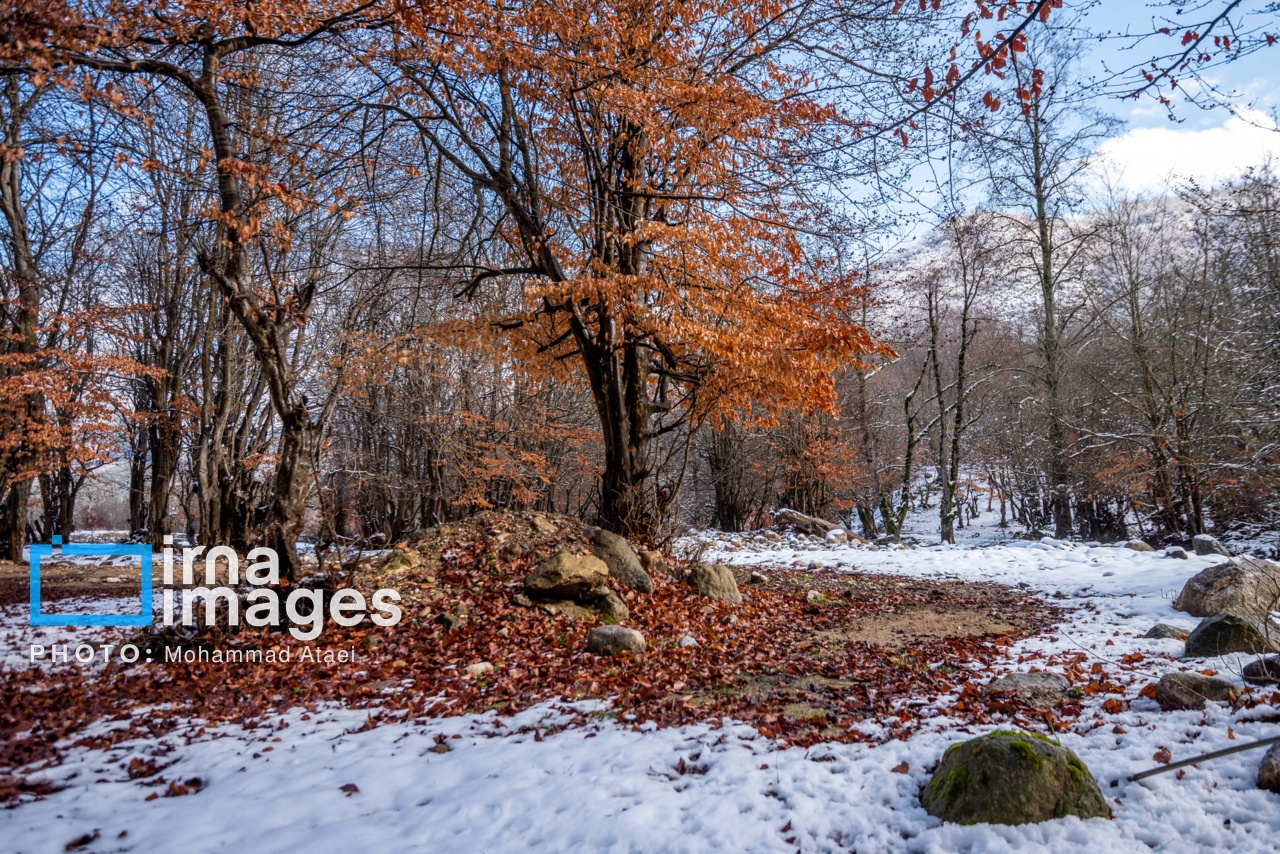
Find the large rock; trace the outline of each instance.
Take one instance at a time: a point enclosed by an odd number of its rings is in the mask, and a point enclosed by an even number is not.
[[[1274,685],[1280,685],[1280,656],[1272,656],[1266,659],[1261,658],[1245,666],[1242,671],[1243,680],[1250,684],[1263,686]]]
[[[1231,554],[1215,537],[1205,534],[1200,534],[1193,537],[1192,546],[1195,554],[1199,556],[1218,555],[1231,558]]]
[[[947,751],[921,795],[922,804],[928,813],[944,820],[964,824],[987,823],[1013,825],[1050,820],[1072,815],[1085,819],[1110,816],[1110,811],[1096,782],[1086,767],[1075,754],[1043,737],[1006,730],[954,745]]]
[[[1260,763],[1257,779],[1257,783],[1260,788],[1271,792],[1280,793],[1280,743],[1270,747]]]
[[[531,597],[537,599],[572,599],[607,585],[610,577],[608,568],[605,563],[593,555],[578,555],[562,550],[544,562],[525,579],[525,591]]]
[[[776,511],[773,515],[774,525],[780,528],[793,528],[804,534],[825,538],[828,532],[842,528],[837,524],[820,518],[809,516],[794,510],[784,508]]]
[[[1183,656],[1189,658],[1199,658],[1214,657],[1237,652],[1256,653],[1273,651],[1274,646],[1257,622],[1251,619],[1230,614],[1219,614],[1204,619],[1187,637]]]
[[[1280,602],[1280,566],[1268,560],[1242,556],[1204,570],[1187,581],[1173,605],[1176,609],[1198,617],[1204,617],[1228,613],[1257,619],[1264,613],[1275,609]]]
[[[1155,550],[1152,546],[1142,541],[1131,541],[1125,544],[1124,548],[1137,552],[1154,552]]]
[[[1066,678],[1058,674],[1046,672],[1035,673],[1009,673],[994,680],[988,684],[988,692],[1015,695],[1031,703],[1041,705],[1051,705],[1059,701],[1071,686]]]
[[[1228,681],[1196,673],[1182,672],[1174,672],[1165,674],[1155,685],[1155,698],[1166,711],[1173,710],[1203,709],[1207,701],[1232,701],[1235,695],[1235,686]]]
[[[639,558],[625,539],[611,532],[600,529],[591,534],[592,552],[606,564],[611,577],[627,587],[643,593],[652,593],[654,589],[653,582],[641,565]]]
[[[732,604],[740,604],[743,600],[733,575],[727,567],[717,564],[694,563],[690,569],[685,581],[704,596]]]
[[[642,634],[637,630],[614,625],[605,625],[594,629],[587,637],[587,652],[603,656],[615,656],[624,651],[634,654],[644,653],[647,644]]]

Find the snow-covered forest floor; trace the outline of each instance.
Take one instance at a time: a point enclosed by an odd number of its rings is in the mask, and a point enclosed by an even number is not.
[[[1275,733],[1280,694],[1241,712],[1212,702],[1205,711],[1164,711],[1139,691],[1168,670],[1209,670],[1237,682],[1246,659],[1181,660],[1181,641],[1141,638],[1158,621],[1190,629],[1195,622],[1170,606],[1187,577],[1221,559],[1194,556],[1184,560],[1108,546],[1023,541],[972,547],[868,548],[785,541],[742,547],[723,535],[706,534],[680,545],[704,551],[706,558],[760,569],[800,564],[816,574],[865,573],[991,581],[1039,592],[1069,612],[1064,623],[1007,649],[990,675],[1040,668],[1066,673],[1103,672],[1125,695],[1081,695],[1082,712],[1056,736],[1086,762],[1115,811],[1113,820],[1068,818],[1024,827],[956,826],[928,816],[919,803],[918,792],[948,744],[996,726],[971,726],[921,707],[919,697],[894,698],[927,719],[908,739],[871,744],[788,746],[734,721],[661,728],[644,721],[620,719],[607,702],[545,703],[507,718],[492,713],[394,722],[362,730],[368,711],[330,706],[307,713],[299,708],[255,728],[194,722],[158,737],[140,737],[100,750],[91,736],[164,710],[135,711],[134,720],[99,724],[66,747],[62,763],[30,775],[66,788],[0,812],[0,837],[9,852],[59,851],[74,841],[91,851],[225,850],[640,851],[1185,851],[1196,850],[1273,851],[1280,828],[1280,799],[1255,787],[1258,750],[1132,784],[1125,777],[1155,765],[1155,753],[1167,748],[1175,760]],[[1,660],[16,667],[32,639],[23,608],[5,608]],[[167,781],[195,792],[186,798],[130,775],[130,763],[157,763]],[[865,720],[858,725],[870,732],[893,722]],[[933,711],[956,701],[954,694],[930,702]]]

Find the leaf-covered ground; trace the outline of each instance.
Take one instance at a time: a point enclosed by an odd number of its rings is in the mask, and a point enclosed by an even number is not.
[[[584,653],[586,635],[599,621],[575,621],[511,602],[529,572],[554,550],[585,546],[585,528],[557,519],[557,530],[540,531],[519,519],[491,516],[449,528],[356,572],[356,584],[368,590],[391,585],[404,595],[405,617],[397,627],[344,629],[329,623],[318,641],[304,644],[281,632],[246,631],[208,641],[208,649],[289,649],[289,663],[164,662],[159,648],[156,663],[98,668],[90,679],[74,664],[1,670],[0,767],[12,769],[35,762],[58,761],[59,743],[97,747],[142,734],[160,735],[187,719],[248,724],[291,708],[333,702],[369,709],[369,727],[383,719],[461,714],[490,710],[513,713],[550,699],[606,699],[630,719],[674,725],[732,717],[793,743],[871,740],[858,721],[891,716],[896,723],[873,738],[905,737],[920,724],[914,706],[987,677],[984,666],[1016,640],[1053,623],[1058,611],[1019,591],[993,584],[930,581],[887,575],[837,575],[777,569],[761,584],[737,573],[746,601],[735,606],[704,598],[679,580],[680,566],[655,574],[653,595],[619,589],[632,615],[627,624],[645,633],[649,648],[642,656],[607,659]],[[302,650],[355,650],[350,662],[302,661]],[[79,734],[97,720],[138,720],[133,727],[90,737]],[[956,704],[951,713],[977,721],[989,712],[987,700]],[[0,590],[11,613],[27,600],[24,585],[12,583]],[[466,620],[451,629],[436,618],[463,613]],[[131,714],[144,706],[164,711],[136,719]],[[482,661],[493,668],[473,676],[466,669]],[[694,637],[698,646],[680,647],[684,637]],[[22,782],[9,782],[10,794],[18,794]]]
[[[358,665],[258,667],[175,665],[105,671],[98,665],[29,667],[17,648],[30,641],[103,639],[96,630],[41,632],[26,626],[23,604],[0,606],[0,652],[10,708],[40,708],[40,728],[8,732],[42,762],[14,767],[7,786],[15,808],[0,811],[0,836],[13,851],[168,850],[179,826],[189,850],[377,850],[894,851],[1226,850],[1270,853],[1280,829],[1275,795],[1256,786],[1259,751],[1240,753],[1134,782],[1132,773],[1275,734],[1280,692],[1244,685],[1238,675],[1248,656],[1184,659],[1181,640],[1143,637],[1157,621],[1188,629],[1195,622],[1170,607],[1178,588],[1215,558],[1178,560],[1095,544],[1016,542],[981,547],[853,548],[793,538],[748,548],[709,534],[694,550],[736,566],[749,599],[737,609],[706,602],[673,577],[661,576],[654,597],[625,594],[635,619],[650,633],[650,652],[636,659],[600,660],[580,652],[589,627],[510,603],[526,571],[548,552],[581,540],[582,530],[534,536],[505,524],[447,530],[356,574],[360,586],[399,586],[410,598],[410,619],[396,630],[342,636],[365,656]],[[1018,827],[949,825],[925,813],[918,795],[940,757],[956,741],[1010,725],[1051,736],[1078,754],[1102,787],[1114,819],[1065,819]],[[1237,686],[1233,702],[1209,702],[1204,710],[1165,711],[1149,696],[1151,682],[1177,669],[1217,673]],[[995,676],[1036,668],[1066,676],[1072,691],[1043,710],[1025,707],[987,689]],[[308,648],[281,636],[241,636],[220,643]],[[241,822],[246,803],[290,803]],[[468,621],[450,632],[435,619],[463,609]],[[468,678],[465,668],[482,660],[494,669]],[[673,646],[685,633],[700,640],[694,649]],[[323,649],[345,648],[326,634]]]

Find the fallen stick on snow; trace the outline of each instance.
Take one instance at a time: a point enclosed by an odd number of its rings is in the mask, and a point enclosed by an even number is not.
[[[1273,744],[1280,744],[1280,736],[1269,738],[1231,747],[1161,766],[1129,776],[1126,780],[1133,782],[1162,773],[1174,770],[1201,762]]]

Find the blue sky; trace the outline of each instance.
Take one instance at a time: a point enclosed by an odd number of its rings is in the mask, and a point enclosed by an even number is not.
[[[1100,106],[1127,122],[1121,134],[1101,146],[1110,172],[1126,189],[1156,192],[1180,178],[1194,178],[1203,182],[1231,178],[1270,155],[1280,162],[1280,135],[1274,118],[1280,105],[1280,43],[1209,71],[1206,76],[1219,90],[1229,94],[1231,107],[1203,108],[1175,96],[1172,113],[1150,97],[1136,100],[1109,99]],[[1085,23],[1092,31],[1116,34],[1148,32],[1170,20],[1196,24],[1225,6],[1226,0],[1208,0],[1178,17],[1171,14],[1171,3],[1121,1],[1069,2],[1067,6],[1086,11]],[[1128,66],[1159,51],[1174,50],[1179,39],[1175,36],[1154,38],[1136,46],[1122,38],[1107,39],[1092,49],[1088,65],[1098,74]],[[1280,36],[1280,19],[1274,0],[1253,0],[1240,6],[1254,23],[1266,23],[1269,30]]]

